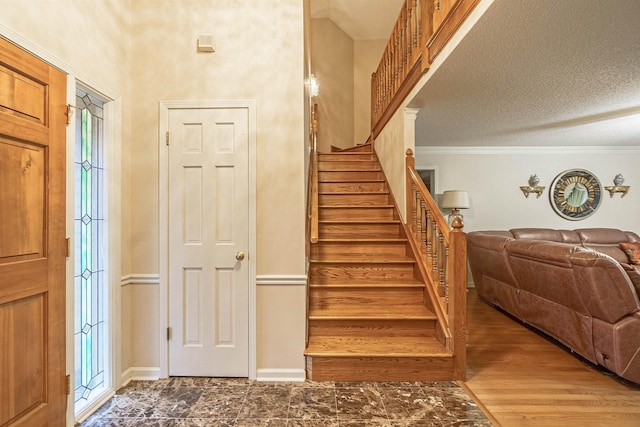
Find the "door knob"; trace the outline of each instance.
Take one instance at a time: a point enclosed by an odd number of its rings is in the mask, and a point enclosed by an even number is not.
[[[235,256],[236,259],[240,261],[241,261],[245,258],[245,254],[243,252],[239,251],[238,251]]]

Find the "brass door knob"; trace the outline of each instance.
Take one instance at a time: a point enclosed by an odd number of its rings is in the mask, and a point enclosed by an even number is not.
[[[236,259],[240,261],[241,261],[245,258],[245,254],[243,252],[239,251],[238,251],[235,256]]]

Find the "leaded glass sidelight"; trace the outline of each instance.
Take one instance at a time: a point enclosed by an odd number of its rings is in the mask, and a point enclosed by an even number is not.
[[[107,262],[105,219],[104,213],[105,203],[105,172],[103,162],[104,141],[103,134],[103,101],[79,89],[76,95],[77,112],[74,174],[75,174],[74,214],[75,232],[74,274],[75,286],[75,320],[74,324],[75,352],[75,412],[77,413],[91,403],[107,386],[105,372],[108,350],[107,330],[106,326],[108,293],[105,267]]]

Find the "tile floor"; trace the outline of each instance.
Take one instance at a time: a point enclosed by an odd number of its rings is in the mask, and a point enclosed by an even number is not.
[[[117,426],[169,426],[173,427],[202,426],[268,427],[336,427],[349,426],[393,427],[472,426],[483,427],[492,425],[477,406],[455,382],[388,383],[294,382],[289,383],[257,382],[245,379],[189,378],[178,377],[154,381],[132,381],[83,423],[80,427]]]

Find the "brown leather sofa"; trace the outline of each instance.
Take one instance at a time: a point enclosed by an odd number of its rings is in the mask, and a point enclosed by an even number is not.
[[[472,277],[479,296],[487,302],[503,309],[524,322],[551,336],[572,350],[595,364],[601,365],[624,379],[640,384],[640,266],[629,264],[627,256],[619,247],[619,242],[640,242],[640,237],[636,233],[606,228],[563,230],[536,228],[522,228],[506,231],[475,231],[468,233],[468,256]]]

